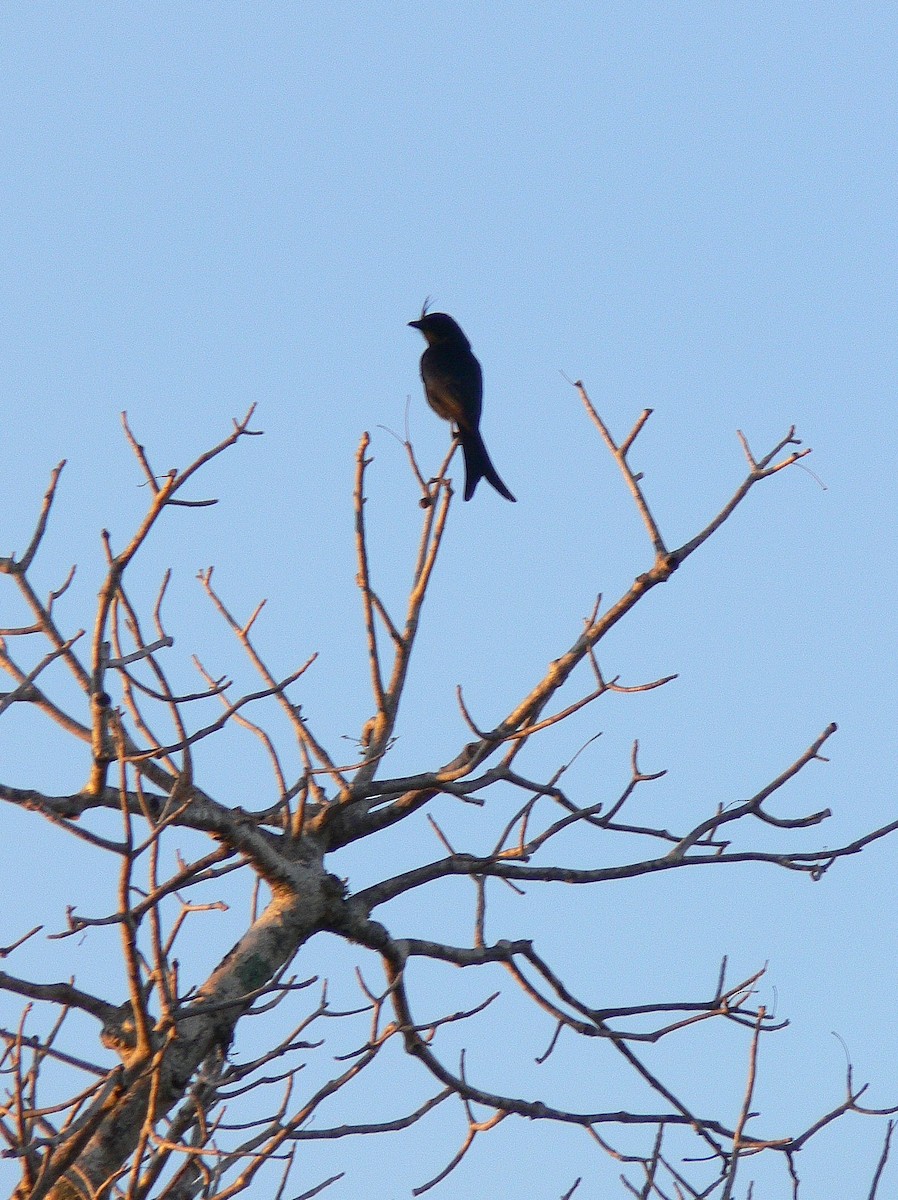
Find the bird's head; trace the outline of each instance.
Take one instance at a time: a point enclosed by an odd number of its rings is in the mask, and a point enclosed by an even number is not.
[[[440,312],[428,313],[424,311],[419,319],[408,322],[409,326],[416,328],[421,332],[429,345],[454,342],[469,347],[469,342],[458,324],[450,315]]]

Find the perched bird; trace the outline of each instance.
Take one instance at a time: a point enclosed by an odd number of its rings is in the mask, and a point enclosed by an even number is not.
[[[507,500],[514,502],[515,498],[504,484],[493,466],[479,430],[482,405],[482,371],[466,336],[455,320],[445,312],[423,313],[421,317],[408,323],[412,327],[419,329],[428,344],[421,358],[421,374],[428,403],[439,416],[452,423],[463,450],[465,465],[464,500],[470,500],[481,478],[485,478]]]

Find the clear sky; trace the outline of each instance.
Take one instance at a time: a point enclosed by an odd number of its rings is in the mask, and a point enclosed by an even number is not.
[[[237,654],[212,625],[194,573],[214,562],[220,587],[239,611],[270,600],[259,637],[289,665],[322,652],[301,699],[325,739],[356,735],[370,709],[351,537],[352,457],[363,429],[373,433],[369,512],[380,588],[396,600],[408,576],[419,512],[402,449],[389,431],[409,426],[425,469],[436,469],[448,432],[424,405],[418,374],[421,336],[406,327],[428,294],[462,323],[485,370],[484,435],[517,506],[482,486],[471,504],[456,503],[424,630],[396,771],[433,766],[467,738],[453,700],[458,682],[484,724],[499,717],[573,639],[599,591],[611,599],[651,558],[621,481],[562,374],[583,380],[611,429],[622,435],[646,406],[655,410],[634,457],[669,542],[686,541],[719,507],[743,473],[737,428],[760,454],[794,425],[814,455],[763,487],[730,524],[607,643],[602,666],[627,684],[679,672],[666,690],[607,703],[546,744],[546,776],[594,731],[604,732],[577,768],[579,795],[602,797],[626,778],[629,743],[638,736],[646,770],[670,769],[658,799],[669,819],[746,797],[792,761],[832,719],[831,764],[814,766],[781,801],[783,814],[830,806],[836,816],[802,845],[836,844],[896,816],[898,642],[895,469],[898,15],[888,3],[371,3],[36,3],[5,5],[0,20],[2,479],[1,554],[25,546],[52,465],[69,459],[38,575],[48,589],[80,563],[65,615],[73,628],[89,622],[105,526],[121,542],[147,498],[118,424],[124,408],[159,469],[183,465],[256,402],[263,436],[241,446],[206,479],[218,508],[176,512],[147,549],[148,594],[165,562],[175,566],[171,613],[187,680],[194,648],[220,673],[237,673]],[[573,969],[588,945],[594,1003],[682,998],[711,989],[723,953],[744,973],[770,963],[763,999],[793,1024],[763,1051],[764,1128],[792,1132],[842,1098],[846,1044],[871,1104],[898,1103],[894,839],[834,868],[822,883],[764,868],[705,870],[609,890],[554,892],[552,906],[509,909],[509,934],[529,932]],[[509,1123],[487,1138],[443,1191],[454,1197],[558,1197],[581,1174],[584,1196],[606,1195],[617,1171],[580,1137]],[[98,910],[90,879],[46,870],[62,843],[36,821],[5,813],[0,865],[6,881],[33,855],[29,876],[3,906],[2,944],[40,919],[59,929],[67,902]],[[864,1195],[879,1151],[879,1130],[856,1119],[831,1131],[800,1165],[811,1195]],[[17,711],[3,718],[3,781],[66,791],[82,782],[62,747]],[[210,789],[250,807],[251,773],[208,762]],[[397,1198],[423,1179],[413,1154],[397,1166]],[[49,976],[92,970],[89,946]],[[353,885],[373,875],[362,855],[344,864]],[[734,1051],[731,1100],[740,1101],[745,1058]],[[764,1198],[788,1194],[783,1170],[766,1178]],[[427,1169],[439,1169],[454,1143],[428,1148]],[[359,1196],[360,1178],[327,1195]]]

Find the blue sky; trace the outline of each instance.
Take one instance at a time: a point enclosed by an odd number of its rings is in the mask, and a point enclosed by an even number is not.
[[[482,487],[470,504],[457,503],[425,620],[396,772],[433,764],[466,740],[453,700],[458,682],[484,723],[503,713],[573,639],[599,591],[611,599],[651,558],[621,481],[562,374],[582,379],[610,427],[621,435],[646,406],[655,410],[634,457],[669,542],[686,541],[720,506],[743,472],[737,428],[761,454],[793,425],[814,451],[806,465],[767,483],[712,542],[609,639],[602,664],[628,684],[678,671],[678,681],[657,693],[611,701],[546,740],[545,774],[601,728],[574,776],[585,796],[625,779],[629,743],[639,736],[646,769],[670,769],[658,802],[670,815],[744,798],[795,758],[832,719],[840,724],[829,757],[795,784],[783,809],[832,807],[834,820],[808,842],[834,844],[896,816],[895,445],[898,23],[892,4],[780,4],[192,3],[47,3],[7,6],[0,18],[0,147],[4,168],[0,286],[4,497],[2,553],[25,546],[52,465],[67,457],[58,512],[37,569],[50,588],[79,563],[65,618],[85,625],[101,570],[100,528],[121,543],[147,499],[118,424],[123,408],[159,470],[184,464],[255,403],[264,433],[212,468],[203,489],[222,499],[215,510],[179,510],[154,538],[136,576],[151,595],[163,565],[174,565],[171,612],[187,680],[194,648],[220,673],[238,674],[237,653],[211,621],[194,573],[214,562],[221,591],[242,612],[269,598],[259,638],[285,669],[321,651],[301,698],[325,739],[356,734],[369,712],[349,504],[354,452],[363,429],[373,433],[369,511],[378,583],[394,602],[408,580],[419,512],[401,448],[388,431],[409,428],[425,469],[436,469],[448,431],[425,407],[417,374],[422,339],[406,326],[428,294],[462,323],[485,370],[484,435],[517,506]],[[575,969],[586,928],[595,930],[593,987],[636,1001],[711,985],[724,952],[746,973],[769,961],[766,999],[793,1022],[764,1052],[765,1125],[792,1131],[841,1097],[845,1042],[874,1104],[898,1103],[894,1000],[894,841],[836,868],[820,883],[760,869],[708,871],[572,894],[506,914]],[[455,1197],[520,1195],[509,1161],[554,1198],[583,1174],[585,1195],[601,1195],[616,1172],[581,1139],[509,1123],[490,1135],[446,1189]],[[4,944],[39,917],[58,928],[66,902],[100,905],[88,879],[46,878],[38,856],[60,847],[48,831],[14,814],[0,847],[3,876],[17,869],[24,837],[36,867],[4,914]],[[875,1128],[853,1121],[805,1152],[809,1195],[838,1177],[841,1194],[863,1195],[879,1150]],[[38,746],[26,713],[4,716],[5,781],[73,791],[80,765],[53,736]],[[244,804],[253,774],[209,760],[210,789]],[[372,871],[361,855],[344,868],[361,885]],[[398,1196],[420,1181],[412,1154]],[[788,1193],[781,1170],[764,1195]],[[427,1153],[440,1166],[452,1142]]]

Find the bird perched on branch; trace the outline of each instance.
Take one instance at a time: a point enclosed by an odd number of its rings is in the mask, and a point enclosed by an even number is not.
[[[479,430],[482,405],[482,371],[466,336],[455,320],[445,312],[426,313],[426,305],[421,317],[408,323],[412,327],[419,329],[428,344],[421,358],[421,374],[428,403],[439,416],[451,422],[462,448],[465,464],[464,500],[470,500],[481,478],[485,478],[506,500],[514,502],[515,498],[504,484],[493,466]]]

